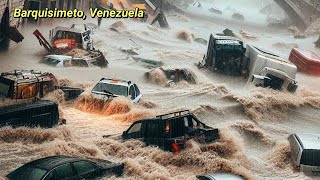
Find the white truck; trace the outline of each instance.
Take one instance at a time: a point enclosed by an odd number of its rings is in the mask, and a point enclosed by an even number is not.
[[[279,56],[258,48],[248,44],[245,49],[243,43],[243,42],[237,38],[225,36],[215,36],[211,35],[209,40],[207,53],[204,57],[203,62],[199,63],[199,67],[205,67],[213,71],[227,75],[248,77],[248,82],[253,82],[256,86],[267,87],[277,90],[286,90],[290,92],[295,92],[298,86],[295,80],[297,71],[297,67],[289,61],[283,59]]]
[[[297,71],[297,67],[289,61],[283,59],[277,55],[271,53],[250,45],[246,45],[246,52],[245,56],[250,59],[248,66],[249,77],[248,81],[253,82],[256,86],[267,87],[278,90],[286,90],[290,92],[295,92],[298,86],[295,80]]]

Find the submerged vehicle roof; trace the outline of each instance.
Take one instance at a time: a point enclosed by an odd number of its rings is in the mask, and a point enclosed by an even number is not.
[[[229,173],[210,173],[208,174],[197,176],[197,178],[202,177],[204,177],[215,180],[243,180],[245,179],[241,176],[235,174]]]
[[[309,149],[320,150],[320,134],[310,134],[298,133],[296,134],[295,134],[298,139],[303,147],[305,149]]]
[[[42,73],[41,71],[27,70],[15,70],[13,71],[1,73],[1,77],[7,79],[20,83],[34,81],[39,81],[37,80],[46,81],[51,80],[51,75],[52,77],[54,76],[50,73],[46,72]]]
[[[196,118],[193,114],[193,113],[190,112],[190,110],[181,110],[183,111],[179,111],[166,114],[159,115],[153,118],[143,119],[135,122],[147,121],[160,120],[165,120],[178,118],[187,116],[191,116],[197,120],[198,121],[205,125],[205,124]],[[208,127],[210,126],[205,126]]]
[[[65,60],[73,59],[74,60],[84,60],[86,59],[74,57],[65,55],[48,55],[43,57],[48,58],[50,58],[62,61]]]
[[[39,159],[32,161],[25,165],[33,166],[41,169],[48,170],[49,170],[57,166],[70,162],[78,161],[79,160],[83,160],[78,158],[73,157],[61,156],[53,156],[51,157],[47,157]]]
[[[113,84],[125,86],[128,86],[132,84],[132,82],[130,81],[118,79],[111,79],[103,78],[98,82],[100,83]]]
[[[85,32],[79,29],[66,27],[58,26],[57,27],[53,29],[56,31],[65,31],[78,33],[82,33]]]

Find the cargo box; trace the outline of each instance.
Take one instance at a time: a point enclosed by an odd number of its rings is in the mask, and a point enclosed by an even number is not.
[[[27,103],[0,107],[0,127],[7,126],[18,127],[20,126],[35,127],[50,128],[58,124],[59,120],[59,116],[58,105],[55,103],[51,101],[37,101],[35,102]]]

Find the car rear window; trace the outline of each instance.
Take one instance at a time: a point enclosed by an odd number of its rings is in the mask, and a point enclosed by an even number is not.
[[[303,165],[316,166],[320,166],[320,150],[319,150],[305,149],[307,150],[303,150],[300,163]]]
[[[42,169],[25,165],[26,166],[23,166],[14,171],[7,176],[10,180],[33,180],[40,179],[45,175],[47,171]]]
[[[123,96],[127,97],[128,95],[128,87],[120,85],[115,84],[99,83],[93,88],[92,92],[93,91],[100,92],[104,93],[109,92],[115,95]]]

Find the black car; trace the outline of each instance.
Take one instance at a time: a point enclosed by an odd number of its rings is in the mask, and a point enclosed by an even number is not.
[[[219,133],[218,129],[215,129],[206,125],[197,119],[189,110],[184,110],[186,111],[181,111],[162,115],[152,119],[146,119],[138,121],[132,124],[128,130],[123,132],[122,139],[137,139],[143,141],[147,145],[157,146],[164,150],[168,151],[177,152],[177,150],[185,148],[185,144],[188,139],[194,139],[201,143],[210,143],[219,138]]]
[[[59,156],[55,156],[51,157],[47,157],[30,162],[24,165],[12,172],[6,176],[10,180],[66,180],[73,179],[71,180],[84,179],[97,179],[100,177],[109,177],[114,175],[121,176],[123,172],[124,168],[124,164],[116,164],[106,160],[87,160],[73,157]]]

